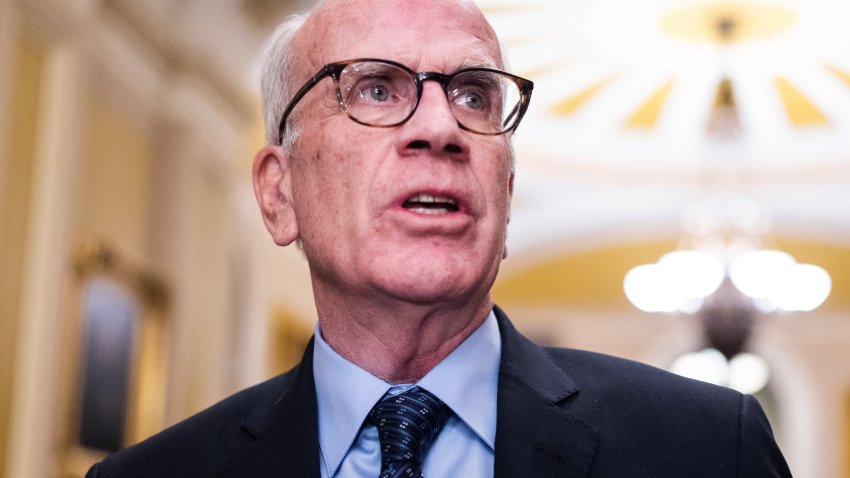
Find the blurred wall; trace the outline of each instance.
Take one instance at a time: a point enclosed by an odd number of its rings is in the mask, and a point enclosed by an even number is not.
[[[5,1],[0,4],[0,151],[0,261],[0,469],[5,476],[78,476],[103,453],[78,446],[77,438],[84,343],[83,293],[91,279],[104,278],[123,288],[142,305],[135,329],[129,409],[132,416],[125,443],[131,443],[287,366],[280,357],[292,362],[293,351],[268,352],[268,342],[300,347],[310,332],[312,313],[305,265],[296,250],[278,252],[266,238],[251,192],[250,166],[261,128],[253,71],[238,71],[216,64],[216,51],[199,52],[197,43],[173,33],[180,20],[160,21],[182,4],[109,1]],[[235,10],[244,25],[252,25],[256,10]],[[266,36],[268,27],[256,27],[255,37]]]

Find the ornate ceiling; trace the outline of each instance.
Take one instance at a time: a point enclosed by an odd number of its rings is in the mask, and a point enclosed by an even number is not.
[[[594,2],[543,0],[520,1],[484,0],[479,2],[507,45],[514,70],[536,81],[535,102],[519,142],[529,154],[559,161],[602,161],[620,166],[676,170],[712,162],[709,131],[721,83],[728,79],[740,117],[739,161],[744,166],[775,171],[776,167],[844,164],[850,148],[850,37],[842,20],[850,16],[850,3],[824,0],[756,2],[698,2],[683,0],[598,1]],[[543,138],[558,137],[558,147]]]
[[[850,32],[842,21],[850,16],[850,3],[828,0],[737,2],[678,0],[585,1],[543,0],[479,0],[479,4],[505,43],[513,71],[536,81],[532,105],[516,137],[519,167],[512,239],[517,249],[533,251],[541,245],[578,244],[577,248],[591,247],[596,235],[613,241],[626,237],[677,236],[682,208],[719,191],[746,195],[765,208],[769,223],[765,233],[847,243],[850,238],[850,89]]]

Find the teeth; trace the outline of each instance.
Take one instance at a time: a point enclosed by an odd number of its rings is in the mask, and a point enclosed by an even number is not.
[[[446,209],[439,209],[419,207],[412,207],[408,210],[421,214],[434,215],[444,214],[448,212]]]
[[[445,196],[434,195],[428,194],[418,194],[409,198],[407,202],[426,203],[445,203],[453,205],[456,205],[456,201],[452,198]]]
[[[446,214],[459,211],[456,200],[450,197],[430,194],[421,193],[412,196],[404,203],[404,207],[411,211],[421,214],[432,215]]]

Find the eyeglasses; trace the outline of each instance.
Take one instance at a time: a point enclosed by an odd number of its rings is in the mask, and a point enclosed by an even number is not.
[[[393,127],[403,124],[413,116],[421,99],[424,81],[431,80],[439,82],[445,94],[452,113],[461,129],[483,135],[499,135],[516,129],[529,104],[533,82],[505,72],[488,68],[464,68],[449,74],[434,72],[415,72],[403,65],[392,61],[376,59],[357,59],[327,64],[307,82],[295,95],[285,110],[279,125],[279,142],[282,142],[287,119],[296,105],[315,85],[329,75],[334,79],[338,104],[354,122],[375,127]]]

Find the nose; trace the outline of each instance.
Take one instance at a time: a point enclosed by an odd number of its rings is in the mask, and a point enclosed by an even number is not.
[[[413,115],[401,128],[401,135],[399,146],[401,155],[412,155],[426,153],[458,159],[462,159],[468,151],[467,138],[451,111],[446,95],[438,82],[434,81],[424,81],[422,95],[417,108]]]

